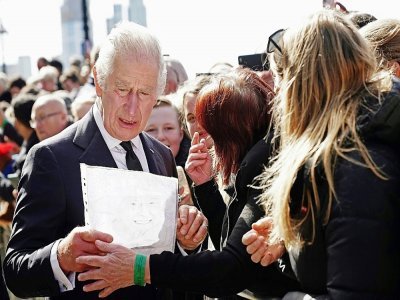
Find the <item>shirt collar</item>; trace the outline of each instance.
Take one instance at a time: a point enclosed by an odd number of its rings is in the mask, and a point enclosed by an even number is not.
[[[122,141],[119,140],[111,136],[107,131],[104,126],[102,115],[100,110],[98,106],[101,100],[98,97],[97,99],[94,106],[93,104],[93,113],[95,121],[105,142],[109,150],[110,150],[114,148],[119,145]],[[136,148],[140,150],[141,142],[139,135],[135,137],[131,140],[131,141]]]

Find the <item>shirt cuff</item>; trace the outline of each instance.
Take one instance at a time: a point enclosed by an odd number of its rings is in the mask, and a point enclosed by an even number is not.
[[[63,271],[62,271],[57,258],[57,253],[58,245],[62,239],[58,239],[53,245],[51,249],[50,261],[54,276],[54,277],[58,283],[60,288],[60,292],[64,292],[66,291],[73,290],[75,287],[75,280],[76,274],[75,272],[71,272],[68,276],[65,275]]]
[[[188,256],[189,254],[184,250],[186,249],[183,249],[179,243],[178,241],[177,244],[179,250],[183,256]],[[198,250],[194,253],[198,253],[201,252],[203,242],[198,246]]]

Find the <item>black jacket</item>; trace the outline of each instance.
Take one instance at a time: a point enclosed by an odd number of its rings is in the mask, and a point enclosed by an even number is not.
[[[336,193],[328,223],[323,225],[323,214],[318,214],[316,220],[316,235],[313,244],[305,246],[299,254],[289,251],[292,267],[304,291],[311,294],[327,294],[330,299],[400,299],[400,154],[399,150],[400,136],[400,95],[396,85],[392,92],[387,94],[382,105],[377,106],[370,98],[365,104],[369,107],[361,112],[358,122],[358,129],[372,159],[386,176],[387,180],[379,179],[370,169],[339,158],[334,171],[334,183]],[[308,171],[304,169],[299,173],[291,193],[292,198],[291,209],[292,217],[301,213],[301,194],[304,187],[310,184]],[[327,206],[327,183],[319,169],[318,188],[322,209]],[[348,153],[352,159],[362,161],[358,152]],[[304,228],[303,236],[310,239],[310,231]]]
[[[225,247],[218,251],[204,251],[200,253],[184,257],[165,252],[159,255],[152,255],[150,260],[151,278],[153,285],[204,293],[212,297],[217,297],[233,295],[245,289],[249,289],[260,294],[274,296],[280,296],[288,291],[298,288],[297,283],[280,272],[275,264],[265,268],[252,262],[250,257],[241,241],[243,235],[251,229],[251,224],[263,216],[264,212],[257,203],[257,197],[261,191],[249,187],[255,177],[261,173],[264,163],[268,161],[269,151],[269,145],[262,139],[250,150],[242,162],[240,169],[237,175],[235,183],[237,194],[229,208],[230,222],[229,237]],[[209,230],[212,238],[219,241],[222,223],[226,208],[221,196],[214,182],[209,182],[195,188],[196,197],[204,213],[209,220]]]

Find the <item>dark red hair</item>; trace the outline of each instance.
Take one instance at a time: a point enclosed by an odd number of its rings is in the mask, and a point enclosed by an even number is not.
[[[238,68],[228,73],[215,76],[200,92],[197,99],[195,109],[195,114],[199,123],[208,133],[213,138],[217,163],[217,168],[222,174],[224,184],[229,183],[231,173],[236,174],[241,162],[246,154],[255,143],[267,134],[270,124],[270,114],[271,102],[274,95],[272,88],[267,85],[255,72],[248,69]]]

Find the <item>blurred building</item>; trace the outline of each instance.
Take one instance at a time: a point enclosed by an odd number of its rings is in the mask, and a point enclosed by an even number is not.
[[[31,76],[32,72],[31,67],[31,60],[30,56],[21,56],[17,58],[19,59],[17,64],[7,64],[6,68],[7,70],[7,74],[9,78],[20,76],[26,80],[27,79]]]
[[[85,37],[83,27],[84,29],[83,20],[83,1],[75,0],[64,0],[61,9],[61,16],[62,38],[62,47],[63,51],[61,59],[64,67],[69,67],[69,58],[72,56],[83,56],[84,51],[87,51],[90,46],[86,43],[84,43]],[[89,15],[89,10],[87,10],[88,18],[87,24],[89,29],[89,40],[93,42],[93,30],[92,23],[91,19]],[[87,4],[87,7],[89,7],[89,0],[86,0]]]
[[[107,34],[109,34],[112,28],[117,24],[123,20],[123,8],[121,4],[114,4],[113,9],[113,15],[111,18],[107,18],[106,23],[107,21]]]
[[[131,21],[146,27],[147,25],[147,21],[146,8],[143,3],[143,0],[130,0],[129,3],[129,21]]]
[[[20,74],[24,79],[28,79],[31,75],[31,60],[30,56],[20,56],[18,59],[18,66]]]

